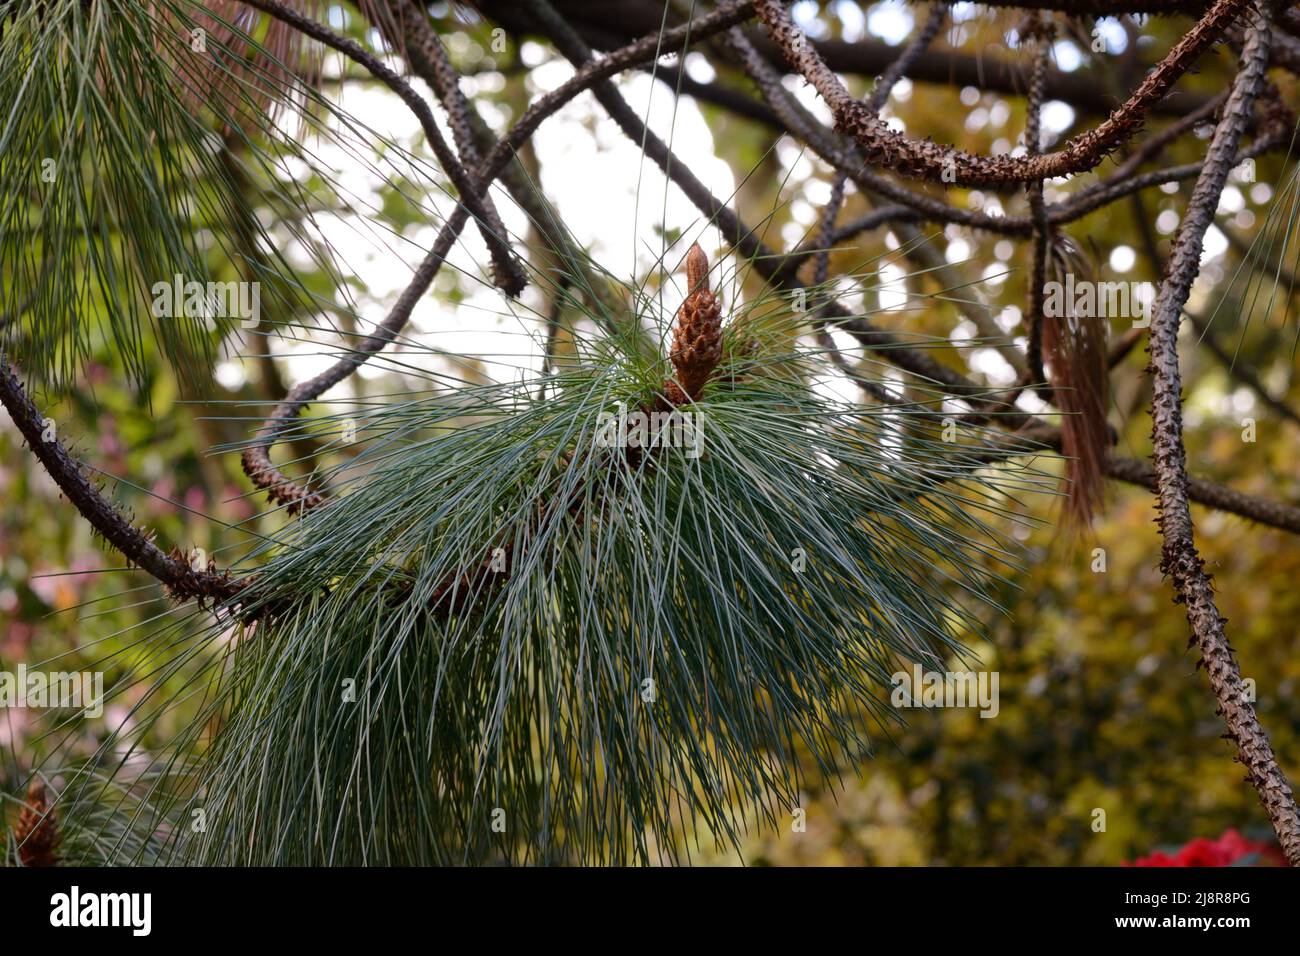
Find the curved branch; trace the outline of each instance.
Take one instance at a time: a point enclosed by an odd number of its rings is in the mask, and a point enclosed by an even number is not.
[[[692,37],[702,38],[730,27],[749,15],[749,4],[732,0],[707,16],[672,30],[649,35],[614,54],[587,64],[564,84],[534,102],[466,182],[471,191],[444,224],[432,248],[382,324],[347,355],[319,375],[292,388],[242,455],[242,466],[251,480],[292,514],[318,507],[326,500],[317,492],[311,491],[286,476],[268,457],[271,449],[308,403],[348,377],[355,369],[390,344],[404,328],[417,302],[430,286],[465,223],[474,189],[486,189],[514,157],[514,153],[536,130],[542,122],[575,97],[622,70],[659,55]],[[369,61],[372,57],[349,40],[336,36],[311,21],[305,21],[314,36],[321,33]],[[431,119],[428,107],[403,79],[375,60],[377,66],[396,82],[395,91],[408,90]],[[271,0],[248,0],[267,9],[283,9]],[[304,19],[294,14],[294,22]]]
[[[1222,512],[1231,513],[1259,524],[1300,535],[1300,508],[1262,496],[1254,495],[1203,479],[1188,476],[1187,495],[1190,500]],[[1107,474],[1112,478],[1144,487],[1154,492],[1158,490],[1157,472],[1151,465],[1136,459],[1112,457],[1107,464]]]
[[[1190,500],[1213,510],[1231,514],[1274,529],[1300,535],[1300,508],[1274,499],[1248,493],[1205,479],[1188,476],[1188,496]],[[1105,466],[1106,477],[1155,491],[1159,488],[1155,470],[1149,463],[1136,459],[1111,455]],[[1062,450],[1062,429],[1035,420],[1034,424],[1010,436],[1010,440],[1027,442],[1058,452]],[[1029,446],[1024,453],[1033,454],[1039,449]]]
[[[171,596],[178,600],[194,598],[223,601],[235,596],[243,588],[245,581],[230,578],[229,573],[210,569],[196,570],[176,551],[165,553],[154,544],[151,535],[134,526],[85,475],[80,464],[46,426],[46,421],[29,397],[6,357],[0,352],[0,401],[39,461],[66,497],[102,536],[131,562],[146,570],[167,587]]]
[[[517,297],[527,285],[526,273],[510,247],[507,234],[493,205],[447,144],[426,101],[400,76],[350,38],[340,36],[325,26],[275,0],[242,0],[245,4],[259,9],[309,37],[343,54],[366,69],[373,76],[398,95],[416,117],[439,162],[459,192],[460,200],[474,216],[492,257],[494,284],[511,297]]]
[[[1111,152],[1134,136],[1151,110],[1209,46],[1220,41],[1225,32],[1245,10],[1249,0],[1219,0],[1173,48],[1130,97],[1099,126],[1069,141],[1062,150],[1046,154],[1020,157],[979,155],[927,141],[916,141],[892,129],[852,96],[793,22],[787,9],[777,0],[756,0],[755,9],[792,66],[815,87],[835,115],[836,128],[856,138],[871,162],[914,178],[953,185],[1004,188],[1032,181],[1071,175],[1094,168]]]

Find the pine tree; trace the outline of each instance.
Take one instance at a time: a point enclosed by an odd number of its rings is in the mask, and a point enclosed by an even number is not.
[[[1050,67],[1052,43],[1086,29],[1084,20],[1024,3],[1013,24],[1027,66],[1025,98],[1024,151],[969,152],[901,132],[882,111],[904,77],[935,77],[946,7],[916,18],[912,39],[864,72],[878,80],[861,98],[793,13],[777,0],[672,5],[653,34],[622,37],[561,0],[458,5],[452,16],[492,44],[543,39],[574,71],[497,130],[457,70],[447,21],[414,0],[329,7],[304,0],[0,1],[0,91],[13,106],[0,129],[0,398],[35,459],[110,548],[161,583],[172,609],[140,636],[141,656],[115,691],[132,713],[97,749],[56,751],[27,791],[8,854],[29,867],[58,861],[228,864],[689,862],[701,840],[739,849],[751,828],[786,825],[810,779],[837,779],[906,727],[891,697],[897,673],[969,664],[1021,555],[1011,534],[1021,497],[1059,490],[1041,455],[1065,453],[1063,526],[1084,535],[1109,478],[1153,487],[1160,502],[1163,557],[1232,739],[1291,862],[1300,862],[1300,815],[1248,697],[1192,535],[1189,500],[1297,531],[1294,510],[1187,476],[1176,335],[1230,169],[1287,145],[1295,121],[1267,66],[1291,70],[1294,19],[1266,1],[1216,0],[1178,37],[1146,78],[1099,122],[1048,149],[1041,123],[1049,97],[1087,98]],[[222,445],[269,504],[259,531],[221,560],[138,527],[43,413],[106,348],[128,385],[145,392],[160,363],[192,394],[202,394],[232,349],[279,377],[272,352],[292,340],[333,344],[332,364],[277,391],[269,408],[230,403],[243,433]],[[1087,252],[1068,230],[1090,211],[1187,178],[1196,180],[1165,262],[1148,226],[1148,251],[1163,277],[1150,311],[1154,469],[1111,451],[1110,375],[1140,336],[1108,343],[1105,316],[1052,313],[1047,283],[1095,279]],[[584,249],[529,168],[528,139],[568,103],[587,95],[701,213],[697,222],[656,222],[660,244],[650,270],[620,275]],[[646,68],[677,91],[774,127],[834,169],[829,198],[802,240],[787,249],[712,191],[627,101],[613,77]],[[464,243],[483,249],[470,285],[535,332],[538,356],[453,354],[419,332],[418,306],[446,293]],[[924,221],[1014,238],[1029,275],[1020,326],[1008,334],[916,227]],[[329,224],[385,229],[395,247],[418,241],[422,256],[381,322],[361,314],[344,244]],[[954,308],[977,334],[969,350],[908,333],[905,310],[880,309],[878,282],[894,262],[860,262],[844,250],[862,230],[892,229],[916,308]],[[1224,39],[1241,51],[1229,90],[1169,118],[1166,93]],[[384,137],[334,87],[365,80],[409,111],[422,136],[416,147]],[[1215,130],[1196,168],[1142,168],[1201,122]],[[326,393],[379,367],[413,387],[336,406]],[[707,83],[662,59],[689,50],[729,78]],[[787,72],[807,80],[834,122],[825,124],[785,85]],[[1118,169],[1066,196],[1049,184],[1098,169],[1113,154]],[[1016,377],[999,385],[978,370],[976,350],[996,351]],[[1001,197],[1007,214],[968,209],[948,189]],[[840,222],[850,184],[872,204],[859,220]],[[385,188],[364,196],[356,174]]]

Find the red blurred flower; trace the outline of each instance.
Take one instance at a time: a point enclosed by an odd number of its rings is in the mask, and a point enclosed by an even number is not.
[[[1233,865],[1247,857],[1258,855],[1253,865],[1268,866],[1286,866],[1285,858],[1278,847],[1270,841],[1252,841],[1245,838],[1235,828],[1229,828],[1216,841],[1201,837],[1195,838],[1180,848],[1172,855],[1158,851],[1125,865],[1139,867],[1219,867]]]

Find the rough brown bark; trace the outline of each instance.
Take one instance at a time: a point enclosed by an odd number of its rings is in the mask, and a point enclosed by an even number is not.
[[[837,129],[850,134],[862,147],[871,163],[907,176],[951,185],[999,188],[1078,173],[1095,168],[1107,156],[1141,130],[1146,116],[1209,47],[1218,42],[1248,6],[1249,0],[1219,0],[1175,46],[1123,104],[1095,128],[1069,141],[1062,149],[1051,153],[1022,157],[977,155],[929,141],[914,140],[892,129],[852,96],[793,22],[785,6],[776,0],[756,0],[755,9],[792,66],[810,81],[834,113]]]
[[[1154,377],[1152,405],[1154,460],[1163,547],[1162,570],[1172,578],[1178,603],[1184,604],[1193,637],[1231,739],[1268,814],[1281,845],[1292,865],[1300,865],[1300,816],[1293,795],[1247,694],[1215,600],[1213,584],[1196,549],[1189,503],[1189,481],[1182,433],[1181,380],[1177,342],[1182,310],[1199,267],[1204,235],[1212,221],[1243,129],[1267,69],[1272,3],[1265,0],[1257,5],[1242,58],[1242,66],[1209,147],[1207,157],[1173,246],[1165,277],[1152,308],[1149,368]]]
[[[0,352],[0,400],[35,455],[66,497],[103,537],[129,560],[147,571],[166,586],[171,594],[179,600],[198,599],[222,600],[232,597],[242,588],[242,582],[210,569],[193,569],[178,551],[165,553],[155,545],[151,535],[136,527],[121,514],[86,476],[80,464],[57,438],[46,430],[46,421],[29,398],[9,361]]]

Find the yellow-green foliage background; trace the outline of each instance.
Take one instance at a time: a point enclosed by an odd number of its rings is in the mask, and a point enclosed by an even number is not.
[[[1098,525],[1095,544],[1069,548],[1042,531],[1030,539],[1035,568],[1011,599],[1009,618],[995,627],[993,646],[982,649],[986,666],[1000,672],[1000,713],[982,720],[976,710],[911,710],[909,726],[886,743],[840,791],[808,794],[806,832],[796,833],[786,821],[776,834],[756,840],[746,857],[775,864],[1116,864],[1198,836],[1217,836],[1229,826],[1262,837],[1269,833],[1266,819],[1226,740],[1194,651],[1186,649],[1187,627],[1155,565],[1154,510],[1143,492],[1125,488]],[[1295,547],[1279,532],[1261,532],[1236,519],[1201,514],[1202,552],[1210,561],[1244,675],[1257,681],[1259,714],[1291,775],[1300,765],[1300,664],[1295,655],[1294,625],[1300,600],[1292,583],[1300,567]],[[1107,573],[1090,572],[1092,546],[1106,548]],[[1093,810],[1105,810],[1105,832],[1093,831]]]

